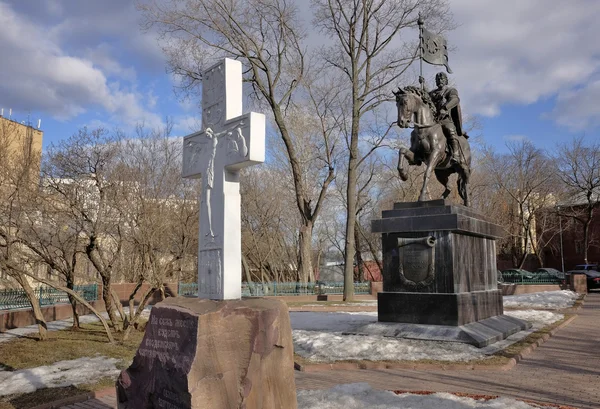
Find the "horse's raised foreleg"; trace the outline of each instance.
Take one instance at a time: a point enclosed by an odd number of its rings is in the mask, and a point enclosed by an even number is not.
[[[419,199],[419,201],[425,201],[429,199],[428,190],[427,190],[432,171],[437,163],[439,158],[440,152],[439,150],[433,150],[430,155],[427,162],[427,166],[424,177],[423,185]]]
[[[397,168],[400,177],[402,181],[408,180],[408,165],[414,165],[414,153],[410,150],[406,148],[402,147],[399,150],[399,156]]]

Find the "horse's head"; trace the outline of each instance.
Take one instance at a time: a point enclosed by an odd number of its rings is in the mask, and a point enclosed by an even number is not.
[[[402,128],[408,128],[411,122],[413,122],[414,109],[413,94],[410,93],[399,87],[397,91],[393,92],[396,98],[396,102],[398,114],[397,121],[398,126]]]
[[[433,114],[435,110],[428,93],[420,88],[412,86],[408,86],[403,89],[401,88],[394,92],[396,99],[396,103],[398,111],[398,117],[397,124],[402,128],[408,128],[412,122],[415,127],[424,127],[431,126],[435,121]]]

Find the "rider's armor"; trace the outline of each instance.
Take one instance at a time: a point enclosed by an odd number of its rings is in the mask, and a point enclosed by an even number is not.
[[[457,135],[462,135],[461,121],[460,102],[457,91],[454,87],[445,86],[441,89],[435,89],[429,93],[436,108],[439,116],[440,109],[445,109],[448,114],[438,118],[440,124],[451,148],[452,158],[455,162],[459,162],[459,143],[457,139]]]

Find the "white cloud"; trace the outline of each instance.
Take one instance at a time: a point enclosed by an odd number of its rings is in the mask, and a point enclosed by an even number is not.
[[[106,43],[102,43],[94,48],[88,47],[84,53],[85,58],[91,61],[96,66],[102,69],[104,73],[110,76],[115,76],[121,79],[131,82],[135,82],[137,75],[135,69],[132,67],[124,67],[116,60],[111,55],[113,46]]]
[[[135,89],[135,85],[126,88],[120,81],[108,82],[109,75],[116,74],[135,80],[135,72],[123,67],[106,55],[102,55],[101,48],[87,57],[70,55],[63,50],[55,37],[48,35],[44,29],[16,12],[7,4],[0,2],[0,49],[3,57],[0,61],[0,96],[0,105],[20,110],[33,110],[45,112],[59,119],[70,119],[95,106],[101,107],[114,119],[126,125],[132,125],[139,121],[143,121],[154,126],[162,123],[159,116],[145,109],[143,99]]]
[[[448,35],[450,45],[458,47],[450,56],[450,64],[455,73],[452,77],[459,90],[465,111],[474,114],[494,116],[499,114],[503,104],[530,104],[558,94],[560,103],[568,100],[577,106],[572,106],[578,121],[589,121],[590,117],[597,114],[593,109],[580,109],[578,104],[583,101],[574,95],[582,92],[592,95],[595,91],[594,85],[575,91],[575,87],[585,84],[590,77],[600,69],[600,43],[594,40],[600,36],[600,25],[596,24],[600,16],[600,1],[573,0],[568,2],[549,2],[542,0],[506,0],[502,1],[488,0],[451,0],[451,8],[459,27]],[[561,124],[568,122],[561,114],[564,110],[556,113],[556,121]]]
[[[556,105],[551,113],[546,116],[553,118],[559,124],[567,127],[574,131],[580,131],[590,127],[595,127],[600,126],[600,104],[597,103],[600,101],[600,80],[596,80],[579,89],[574,89],[563,91],[559,93],[556,101]]]

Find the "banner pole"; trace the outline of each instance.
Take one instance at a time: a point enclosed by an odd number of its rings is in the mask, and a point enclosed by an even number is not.
[[[419,47],[420,69],[420,78],[423,78],[423,26],[424,24],[420,11],[418,16],[419,36]],[[426,90],[425,89],[424,79],[422,83],[421,81],[421,86],[422,90]]]

